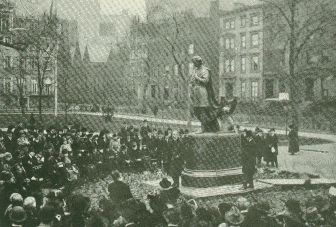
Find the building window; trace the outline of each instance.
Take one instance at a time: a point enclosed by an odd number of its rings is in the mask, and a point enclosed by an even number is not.
[[[6,80],[8,81],[5,81],[5,91],[6,93],[10,93],[12,90],[12,82],[10,80]]]
[[[243,17],[241,17],[241,27],[246,27],[246,21],[247,21],[245,16]]]
[[[246,35],[245,34],[241,34],[241,46],[242,48],[246,48]]]
[[[225,26],[226,30],[231,30],[235,28],[235,21],[233,20],[229,21],[226,21]]]
[[[246,83],[245,82],[241,82],[241,97],[244,98],[246,97]]]
[[[246,57],[244,56],[242,57],[241,58],[241,72],[246,72]]]
[[[32,80],[32,92],[35,96],[38,92],[38,84],[36,80]]]
[[[170,99],[169,98],[169,87],[165,87],[164,90],[163,98],[166,100]]]
[[[235,39],[233,38],[226,38],[225,41],[225,48],[228,49],[234,49],[235,45]]]
[[[222,36],[220,39],[220,47],[223,47],[224,45],[224,38]]]
[[[252,46],[258,46],[259,44],[259,34],[257,33],[253,34],[252,35],[252,39],[251,37],[252,42]]]
[[[252,94],[251,94],[253,98],[257,98],[258,96],[258,85],[259,83],[257,81],[253,81],[251,84],[251,88]]]
[[[256,26],[259,25],[259,17],[257,15],[253,15],[255,16],[252,16],[251,21],[252,19],[252,26]]]
[[[190,44],[189,47],[188,53],[190,54],[194,54],[194,44]]]
[[[46,95],[50,95],[50,89],[51,85],[50,84],[46,84],[45,87],[45,93]]]
[[[152,98],[156,98],[156,86],[155,85],[151,85],[151,96]]]
[[[259,56],[252,56],[252,66],[251,67],[252,71],[258,71],[259,69]]]
[[[5,68],[10,68],[11,66],[11,57],[10,56],[6,56],[5,59]]]
[[[229,59],[225,60],[225,71],[228,72],[234,72],[234,59]]]
[[[285,93],[286,92],[286,88],[285,83],[284,81],[279,81],[279,93]]]

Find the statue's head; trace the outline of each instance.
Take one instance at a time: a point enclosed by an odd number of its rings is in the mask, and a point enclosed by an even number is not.
[[[202,58],[199,56],[194,56],[192,59],[192,61],[195,67],[197,68],[202,66],[203,62]]]

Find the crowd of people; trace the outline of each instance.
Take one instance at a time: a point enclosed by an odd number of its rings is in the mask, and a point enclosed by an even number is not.
[[[182,162],[176,162],[180,157],[180,151],[176,145],[188,131],[183,129],[175,130],[168,128],[150,128],[146,120],[138,127],[124,124],[120,131],[110,133],[107,129],[97,133],[82,127],[71,125],[61,127],[51,126],[47,128],[33,124],[27,125],[20,123],[16,126],[9,125],[6,131],[0,131],[0,181],[1,193],[0,218],[2,218],[11,203],[13,193],[17,193],[22,198],[29,198],[33,195],[40,196],[42,189],[58,189],[67,194],[72,187],[76,185],[78,180],[91,181],[106,177],[112,170],[133,171],[154,170],[160,168],[173,175],[175,180],[175,187],[178,183],[178,177],[182,169]]]
[[[10,125],[5,132],[0,133],[1,164],[0,187],[0,226],[43,227],[47,226],[72,227],[154,226],[215,226],[289,226],[320,226],[324,223],[335,223],[336,197],[336,189],[331,187],[329,200],[319,197],[312,198],[305,204],[306,208],[304,213],[299,201],[291,199],[287,201],[284,211],[275,215],[270,213],[270,204],[264,203],[251,204],[244,196],[233,203],[219,203],[216,209],[200,207],[194,199],[184,201],[181,196],[178,183],[185,158],[180,146],[188,130],[150,127],[145,119],[138,128],[125,123],[119,131],[111,133],[104,129],[99,133],[71,125],[60,128],[54,127],[47,128],[27,126],[20,124],[16,127]],[[262,159],[267,164],[277,167],[278,139],[273,128],[267,134],[257,128],[255,132],[244,130],[241,136],[243,171],[245,175],[244,188],[253,187],[253,175],[257,164],[261,164]],[[130,171],[156,170],[161,168],[173,178],[172,182],[165,178],[160,181],[161,191],[157,194],[147,194],[146,203],[133,197],[130,187],[123,181],[121,172]],[[92,180],[112,174],[113,182],[108,187],[110,197],[101,199],[99,203],[99,209],[90,209],[90,197],[71,193],[71,185],[79,179]]]

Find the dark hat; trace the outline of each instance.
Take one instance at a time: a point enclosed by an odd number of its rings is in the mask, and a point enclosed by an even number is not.
[[[301,212],[300,201],[291,198],[289,199],[285,202],[286,207],[291,211],[297,212]]]
[[[148,122],[148,120],[146,119],[144,119],[143,122]]]
[[[27,216],[26,212],[22,206],[14,206],[14,207],[10,209],[9,213],[9,217],[11,221],[15,222],[20,223],[26,220]]]
[[[209,211],[203,207],[201,207],[197,209],[196,212],[197,218],[200,220],[207,221],[207,222],[211,221],[212,217],[211,219],[211,215]]]
[[[47,205],[43,207],[42,208],[39,213],[39,217],[42,222],[44,222],[49,223],[50,222],[54,219],[55,215],[55,210],[53,206]]]
[[[166,189],[170,187],[171,186],[171,182],[166,178],[164,178],[160,181],[159,185],[163,188]]]
[[[252,131],[248,130],[246,132],[246,136],[248,137],[252,137],[253,135]]]
[[[189,132],[189,130],[187,129],[185,129],[184,134],[188,134]]]
[[[46,196],[46,198],[53,199],[57,198],[56,197],[56,193],[54,191],[50,191]]]
[[[232,208],[225,214],[225,218],[227,222],[233,225],[239,225],[243,223],[245,218],[243,215],[236,206],[232,206]]]
[[[232,206],[231,204],[227,203],[221,203],[218,205],[218,209],[221,214],[221,215],[225,215],[225,213],[231,210]]]
[[[194,217],[192,209],[192,207],[187,204],[182,204],[181,209],[181,215],[186,218],[190,219]]]
[[[112,177],[112,179],[116,180],[114,179],[119,179],[120,177],[120,173],[117,171],[113,171],[111,175]]]
[[[295,129],[294,124],[290,124],[288,127],[291,129],[294,129],[294,127]]]
[[[268,131],[271,132],[275,132],[275,128],[272,128]]]
[[[149,204],[152,209],[156,211],[160,211],[163,212],[163,211],[166,207],[166,206],[165,202],[161,199],[159,195],[154,195],[148,194],[147,197],[149,201]]]

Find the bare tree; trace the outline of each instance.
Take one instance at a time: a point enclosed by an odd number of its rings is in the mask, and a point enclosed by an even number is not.
[[[49,75],[51,78],[52,70],[56,67],[54,61],[57,57],[58,48],[59,28],[58,19],[56,15],[53,11],[53,4],[51,4],[49,13],[45,13],[40,17],[36,19],[34,18],[24,18],[20,21],[25,22],[19,27],[12,30],[13,43],[23,45],[23,50],[19,50],[22,52],[31,60],[31,71],[32,77],[36,78],[38,89],[38,108],[40,119],[42,121],[42,100],[44,95],[47,94],[45,90],[46,86],[52,85],[45,83]]]
[[[325,28],[327,25],[328,17],[326,13],[327,7],[331,5],[329,0],[322,1],[302,0],[285,0],[273,1],[264,0],[269,6],[265,8],[266,16],[264,23],[268,18],[270,23],[268,28],[272,33],[272,38],[268,40],[268,48],[272,48],[278,45],[279,43],[284,46],[282,47],[287,55],[288,60],[287,75],[286,79],[288,83],[290,92],[290,98],[297,103],[301,100],[297,92],[301,89],[298,80],[300,79],[302,67],[303,55],[312,48],[311,44],[317,41],[311,38],[315,36],[314,35],[323,33]],[[294,123],[297,127],[299,122],[297,111],[293,111],[293,117]]]

